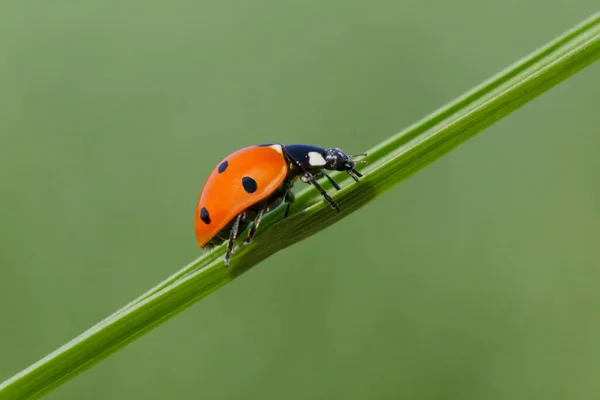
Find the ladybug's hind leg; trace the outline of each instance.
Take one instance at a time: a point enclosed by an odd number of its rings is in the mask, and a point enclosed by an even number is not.
[[[227,250],[225,257],[225,262],[226,266],[230,266],[230,260],[234,245],[237,237],[240,224],[241,220],[245,217],[245,212],[242,212],[236,216],[233,223],[230,233]]]

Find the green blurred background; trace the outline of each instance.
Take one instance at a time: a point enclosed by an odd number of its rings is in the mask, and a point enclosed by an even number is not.
[[[476,1],[256,1],[7,1],[0,2],[0,318],[0,381],[41,358],[201,254],[193,235],[193,215],[199,190],[208,173],[220,159],[238,147],[272,141],[338,146],[353,154],[368,149],[537,48],[597,10],[597,0]],[[52,393],[50,399],[398,399],[597,399],[600,393],[600,299],[598,290],[600,246],[599,129],[600,67],[597,63],[535,100],[366,207],[328,229],[269,258],[259,266]]]

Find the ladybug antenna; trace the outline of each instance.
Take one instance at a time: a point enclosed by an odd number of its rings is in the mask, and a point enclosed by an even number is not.
[[[367,156],[367,153],[360,153],[358,154],[348,156],[356,163],[367,164],[368,164],[368,161],[364,160],[355,160],[355,158],[359,157],[363,157]]]
[[[358,163],[364,164],[368,164],[368,161],[364,160],[354,160],[356,159],[354,158],[367,156],[366,152],[362,153],[356,154],[355,155],[351,155],[348,157],[352,160],[352,164],[348,163],[345,165],[348,167],[347,171],[350,176],[356,181],[358,181],[360,177],[364,176],[359,172],[354,169],[354,165]]]
[[[325,157],[326,163],[325,168],[330,170],[345,171],[356,181],[363,175],[354,169],[356,162],[354,161],[354,157],[365,156],[367,153],[363,153],[352,156],[346,154],[341,150],[337,148],[331,148],[325,150]],[[364,163],[364,161],[360,161],[358,162]]]

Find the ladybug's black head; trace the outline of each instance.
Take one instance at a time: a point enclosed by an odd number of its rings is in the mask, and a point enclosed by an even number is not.
[[[341,150],[337,148],[330,148],[325,150],[325,159],[326,163],[324,167],[329,170],[343,171],[347,171],[350,176],[357,181],[359,177],[363,177],[360,173],[354,169],[356,164],[357,163],[353,160],[353,156],[349,156]],[[365,154],[360,154],[356,156],[367,155]]]

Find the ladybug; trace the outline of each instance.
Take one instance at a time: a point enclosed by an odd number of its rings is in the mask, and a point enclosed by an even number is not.
[[[287,204],[283,218],[287,217],[294,196],[291,190],[295,181],[299,178],[306,183],[314,185],[329,204],[339,212],[339,207],[316,180],[325,176],[337,191],[340,187],[324,170],[345,171],[356,181],[362,176],[355,168],[354,157],[366,156],[366,152],[351,157],[337,148],[324,148],[311,145],[299,144],[285,145],[273,143],[251,146],[238,150],[221,161],[208,177],[200,193],[195,214],[195,232],[199,248],[210,248],[228,240],[225,264],[229,266],[232,251],[239,232],[243,231],[251,221],[254,221],[243,243],[245,245],[251,242],[264,214],[276,208],[283,202]]]

